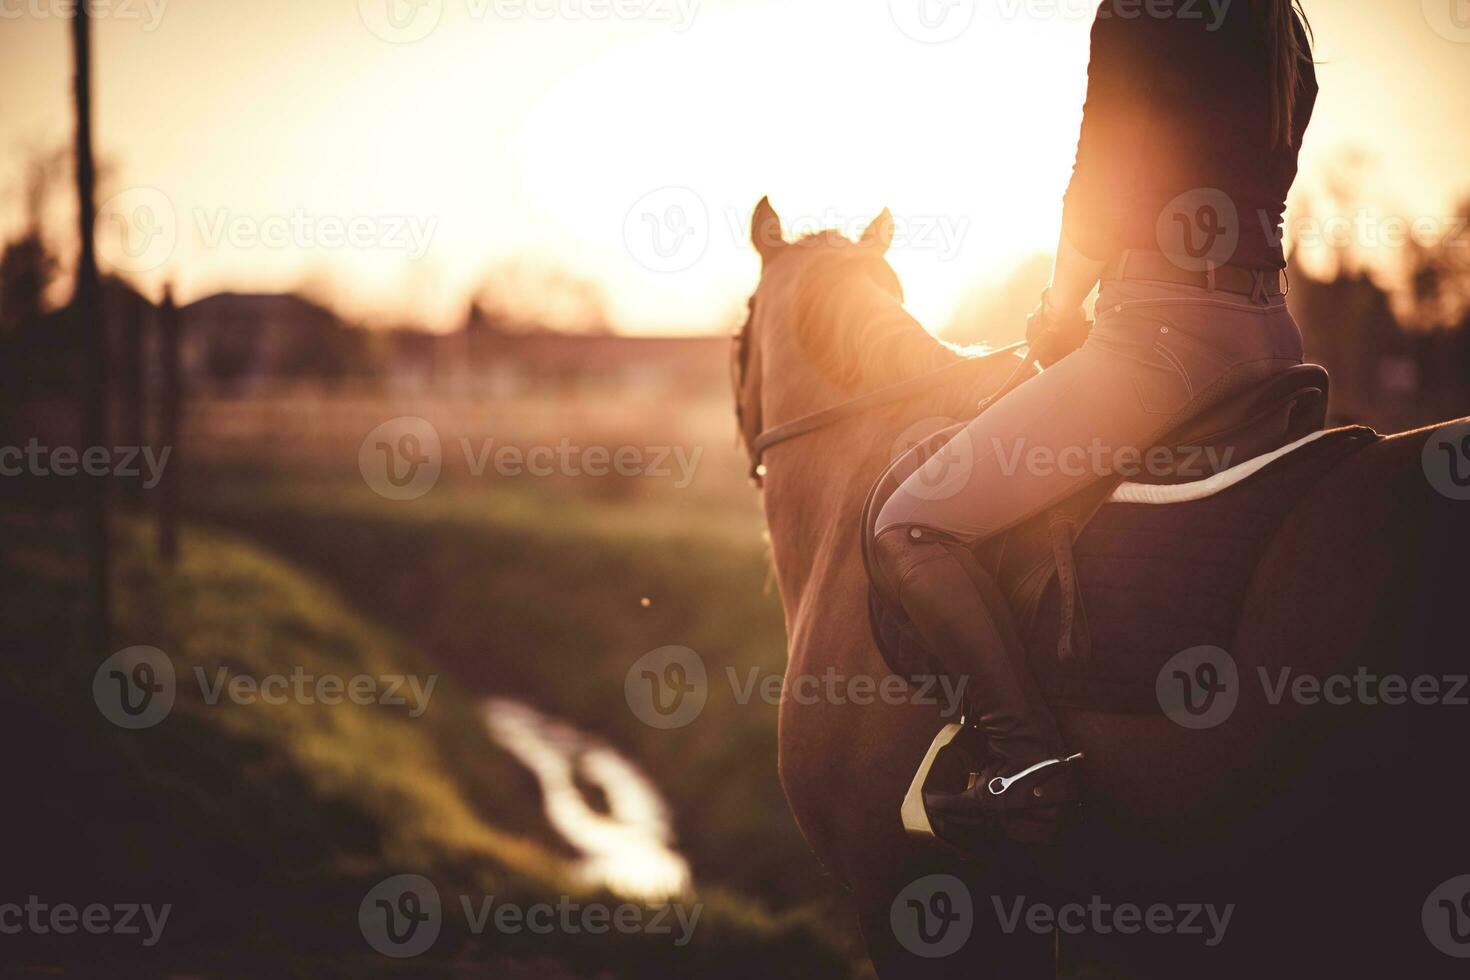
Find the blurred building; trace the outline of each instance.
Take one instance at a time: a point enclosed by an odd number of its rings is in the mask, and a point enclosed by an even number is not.
[[[297,379],[333,380],[372,373],[366,335],[343,322],[335,313],[309,300],[290,294],[229,293],[211,295],[182,309],[184,372],[192,383],[244,393]]]
[[[566,394],[581,390],[621,390],[654,395],[665,393],[682,396],[726,391],[729,338],[715,336],[633,337],[603,332],[566,333],[522,324],[512,325],[473,306],[462,330],[440,335],[412,329],[398,329],[382,333],[380,376],[392,390],[409,393],[437,392],[466,396],[507,397],[549,391]]]

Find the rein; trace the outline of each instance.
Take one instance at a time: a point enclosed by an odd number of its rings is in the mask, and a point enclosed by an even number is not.
[[[750,444],[751,463],[750,477],[758,486],[764,470],[761,460],[764,452],[771,447],[864,413],[874,408],[908,398],[929,391],[936,383],[985,363],[994,358],[1012,353],[1028,345],[1024,341],[1019,341],[985,354],[966,358],[911,379],[887,386],[763,431]],[[1023,360],[1001,388],[979,404],[982,410],[1024,380],[1030,360]],[[746,337],[744,329],[736,337],[738,371],[743,378]],[[737,392],[737,416],[740,408]]]

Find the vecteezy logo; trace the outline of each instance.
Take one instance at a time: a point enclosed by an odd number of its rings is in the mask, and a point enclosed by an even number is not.
[[[1422,0],[1422,9],[1426,22],[1435,33],[1447,40],[1459,43],[1470,43],[1470,0]]]
[[[444,13],[444,0],[358,0],[359,14],[363,22],[374,35],[389,43],[402,44],[414,43],[426,37],[436,29]]]
[[[963,34],[972,24],[976,14],[976,0],[889,0],[890,16],[900,31],[913,40],[929,44],[938,44],[953,40]]]
[[[708,210],[702,198],[692,190],[682,187],[664,187],[646,194],[636,202],[625,216],[623,230],[625,244],[635,261],[654,272],[669,273],[684,271],[694,266],[703,256],[709,244],[711,225]]]
[[[937,874],[918,879],[902,890],[890,906],[890,923],[895,937],[902,946],[914,955],[926,958],[938,958],[954,954],[967,943],[974,926],[973,899],[963,881],[953,875]]]
[[[1437,492],[1450,499],[1462,501],[1470,500],[1470,422],[1459,422],[1444,426],[1432,433],[1424,444],[1421,461],[1427,480]]]
[[[1426,936],[1437,949],[1448,956],[1459,958],[1470,958],[1470,874],[1455,877],[1438,886],[1427,898],[1422,909],[1422,923]]]
[[[426,419],[403,415],[383,423],[369,433],[360,446],[358,459],[360,471],[367,485],[378,494],[388,499],[400,501],[412,500],[424,495],[437,483],[442,467],[442,446],[437,430]]]
[[[170,658],[160,650],[150,646],[133,646],[114,653],[103,662],[94,675],[92,688],[94,700],[103,716],[112,723],[126,729],[137,730],[152,727],[167,717],[174,703],[176,688],[175,672]]]
[[[378,952],[391,957],[404,958],[421,954],[429,949],[439,936],[443,919],[440,897],[435,885],[428,878],[415,874],[401,874],[384,879],[366,894],[359,907],[359,925],[364,938]]]
[[[1156,225],[1156,238],[1161,251],[1175,264],[1188,271],[1200,272],[1227,264],[1234,255],[1239,243],[1240,225],[1237,210],[1232,199],[1222,191],[1211,188],[1199,188],[1180,195],[1168,203],[1160,213]]]
[[[921,446],[916,458],[917,467],[904,484],[906,491],[923,500],[933,501],[951,498],[969,485],[974,465],[973,441],[968,430],[961,428],[945,442],[935,445],[930,444],[931,439],[943,430],[957,424],[956,420],[945,417],[931,417],[917,421],[906,428],[892,444],[890,458],[895,460]]]
[[[1240,687],[1237,665],[1228,652],[1216,646],[1198,646],[1183,651],[1171,658],[1160,671],[1156,679],[1156,696],[1164,714],[1182,727],[1193,729],[1212,728],[1226,721],[1234,711],[1239,699]]]
[[[177,215],[172,202],[162,191],[151,187],[137,187],[124,190],[112,196],[98,208],[94,229],[94,238],[101,260],[112,268],[135,273],[155,270],[169,259],[177,243],[178,233]]]
[[[707,672],[702,658],[694,651],[686,647],[674,645],[658,648],[643,655],[630,668],[625,679],[625,700],[636,717],[649,726],[660,729],[674,729],[686,726],[698,717],[706,703],[708,695]]]

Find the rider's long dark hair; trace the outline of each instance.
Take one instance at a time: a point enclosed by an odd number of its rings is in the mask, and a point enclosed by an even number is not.
[[[1311,57],[1310,49],[1302,43],[1295,29],[1294,20],[1299,17],[1306,34],[1310,39],[1310,24],[1298,0],[1257,0],[1253,5],[1257,21],[1264,38],[1270,77],[1271,105],[1270,122],[1273,145],[1290,145],[1294,137],[1294,126],[1302,63]]]

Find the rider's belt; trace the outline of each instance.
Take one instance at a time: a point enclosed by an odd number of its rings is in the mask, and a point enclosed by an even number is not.
[[[1106,265],[1101,276],[1102,280],[1148,281],[1191,286],[1212,291],[1221,291],[1259,298],[1278,299],[1290,292],[1285,270],[1260,270],[1232,265],[1209,265],[1204,271],[1190,270],[1159,251],[1130,249],[1124,251]]]

